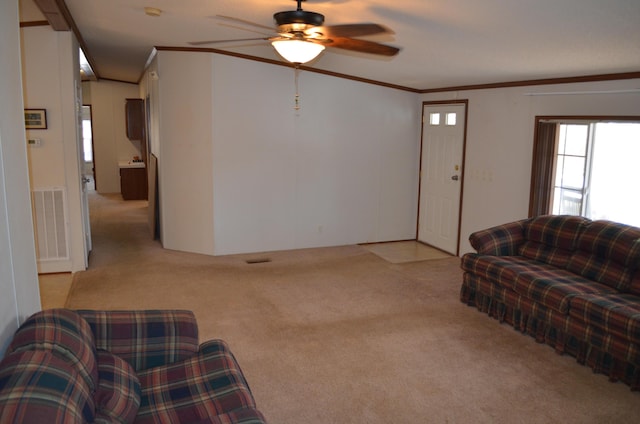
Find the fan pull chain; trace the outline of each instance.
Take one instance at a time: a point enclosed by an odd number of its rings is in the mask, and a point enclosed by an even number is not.
[[[295,103],[294,110],[300,110],[299,99],[299,76],[300,70],[298,65],[296,65],[295,68]]]

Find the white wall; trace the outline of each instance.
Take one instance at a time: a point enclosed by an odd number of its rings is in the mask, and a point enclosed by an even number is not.
[[[158,87],[158,96],[152,102],[159,102],[159,108],[152,106],[152,110],[159,110],[158,149],[152,150],[159,158],[158,168],[161,233],[163,246],[172,249],[207,254],[214,254],[213,213],[212,149],[212,62],[209,54],[185,54],[161,52],[157,57]]]
[[[314,73],[301,72],[299,76],[300,110],[294,110],[295,83],[293,69],[217,55],[213,59],[213,160],[215,252],[221,254],[325,246],[415,238],[419,133],[418,95],[411,93]]]
[[[61,108],[60,72],[59,49],[66,40],[60,40],[57,33],[47,26],[21,28],[21,33],[23,52],[22,68],[24,85],[24,100],[26,108],[45,108],[47,113],[47,129],[27,130],[26,134],[28,138],[36,138],[41,140],[41,147],[28,147],[31,184],[33,188],[40,188],[66,185],[65,172],[64,137],[64,129],[62,123],[63,112]]]
[[[300,111],[294,111],[294,70],[221,55],[162,51],[158,53],[160,190],[164,247],[215,255],[415,238],[421,101],[469,99],[460,253],[472,251],[467,238],[474,231],[527,216],[535,116],[546,115],[640,115],[640,94],[616,91],[640,88],[639,80],[629,80],[463,91],[419,95],[308,72],[299,74]],[[557,93],[535,96],[529,93]],[[562,92],[581,92],[573,95]]]
[[[54,31],[50,26],[25,27],[21,30],[22,44],[22,67],[24,87],[24,102],[26,108],[47,109],[47,130],[27,130],[27,138],[40,138],[41,146],[28,148],[31,187],[35,189],[58,187],[66,187],[66,200],[69,253],[69,260],[39,262],[39,272],[73,272],[86,269],[87,259],[84,242],[83,220],[81,212],[81,191],[78,121],[76,106],[79,84],[79,72],[78,45],[72,33]]]
[[[126,123],[125,110],[126,98],[139,98],[139,85],[133,84],[102,80],[97,82],[84,82],[83,86],[89,94],[84,96],[84,103],[92,105],[92,117],[94,152],[94,164],[96,176],[96,188],[99,193],[120,193],[119,161],[129,161],[135,156],[141,156],[141,150],[140,141],[130,141],[126,135]]]
[[[595,116],[633,115],[640,116],[640,93],[592,93],[636,89],[640,88],[640,79],[615,81],[481,90],[428,94],[421,97],[425,101],[459,99],[469,99],[461,236],[461,254],[472,250],[467,237],[473,232],[490,226],[528,217],[528,212],[535,117],[544,115]],[[558,94],[530,96],[530,93],[554,93]],[[569,92],[582,94],[565,94]]]
[[[0,152],[0,355],[2,357],[10,339],[20,323],[27,317],[40,309],[40,303],[35,254],[34,237],[31,215],[30,191],[27,167],[26,138],[23,122],[23,109],[18,9],[15,1],[2,1],[0,5],[0,73]]]
[[[294,111],[294,69],[219,55],[159,51],[158,56],[160,99],[160,195],[164,247],[217,255],[236,253],[312,247],[415,238],[416,224],[418,157],[420,124],[418,95],[412,93],[311,73],[300,73],[300,111]]]

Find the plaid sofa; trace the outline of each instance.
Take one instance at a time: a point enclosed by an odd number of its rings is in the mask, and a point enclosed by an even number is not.
[[[267,422],[256,405],[247,382],[235,358],[224,341],[212,340],[199,345],[197,324],[193,312],[176,310],[140,311],[73,311],[65,309],[53,309],[39,312],[27,319],[16,332],[0,365],[0,423],[235,423],[254,424]]]
[[[582,217],[546,215],[501,225],[473,233],[469,240],[478,253],[467,253],[462,257],[461,266],[464,272],[460,296],[462,302],[476,307],[490,316],[554,347],[558,353],[568,353],[576,357],[578,362],[590,366],[596,372],[606,374],[613,381],[621,380],[630,386],[632,390],[640,390],[640,228],[607,221],[592,221]]]

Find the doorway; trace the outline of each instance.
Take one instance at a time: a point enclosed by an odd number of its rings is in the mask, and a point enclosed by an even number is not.
[[[443,102],[423,102],[423,117],[420,168],[420,180],[418,226],[417,240],[454,255],[459,255],[459,240],[460,218],[466,132],[466,123],[467,99]]]
[[[92,247],[91,229],[89,212],[88,197],[88,191],[95,190],[95,177],[93,155],[93,140],[92,117],[92,110],[90,105],[80,105],[81,93],[81,87],[78,83],[77,92],[77,101],[80,110],[78,123],[79,127],[79,151],[81,160],[80,164],[81,170],[81,204],[83,220],[83,229],[85,241],[85,250],[86,254],[85,263],[85,268],[88,268],[88,260]]]
[[[82,160],[82,173],[83,183],[87,184],[89,190],[95,190],[96,188],[94,152],[93,139],[92,116],[92,109],[91,105],[82,105],[82,145],[83,149]]]

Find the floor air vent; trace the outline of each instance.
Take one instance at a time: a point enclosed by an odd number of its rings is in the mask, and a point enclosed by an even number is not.
[[[36,244],[38,256],[38,260],[43,261],[68,259],[69,255],[67,239],[67,235],[65,203],[65,188],[33,189],[32,197],[36,235]]]
[[[250,259],[246,260],[246,263],[249,264],[255,264],[266,263],[271,262],[271,259],[267,258],[257,258],[253,259]]]

